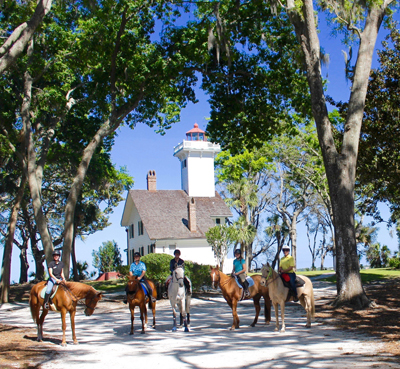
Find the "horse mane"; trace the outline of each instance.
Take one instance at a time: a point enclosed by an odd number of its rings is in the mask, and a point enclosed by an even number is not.
[[[74,294],[78,296],[76,297],[82,296],[82,294],[87,294],[90,292],[92,292],[92,294],[97,294],[98,292],[91,286],[83,283],[77,282],[73,282],[69,281],[65,283],[66,287]]]

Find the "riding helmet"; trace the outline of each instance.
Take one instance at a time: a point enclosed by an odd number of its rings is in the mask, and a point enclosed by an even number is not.
[[[290,250],[290,247],[287,245],[285,245],[282,247],[282,251],[287,250],[291,251]]]
[[[240,249],[236,249],[234,252],[234,255],[239,254],[241,255],[241,250]]]
[[[52,254],[53,256],[56,255],[61,256],[60,250],[54,250]]]
[[[134,257],[139,256],[137,257],[141,257],[140,253],[139,252],[135,252],[134,255]]]

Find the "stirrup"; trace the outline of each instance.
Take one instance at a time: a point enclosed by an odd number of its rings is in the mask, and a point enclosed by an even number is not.
[[[49,310],[50,308],[50,306],[48,302],[46,302],[43,306],[44,309]]]

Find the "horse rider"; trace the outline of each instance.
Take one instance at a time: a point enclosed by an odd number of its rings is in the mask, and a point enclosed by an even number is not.
[[[244,290],[245,296],[248,297],[250,296],[249,288],[249,284],[247,280],[246,279],[246,266],[245,259],[242,258],[241,250],[237,248],[234,252],[235,260],[234,258],[233,265],[232,276],[233,276],[237,277]]]
[[[155,302],[156,300],[153,296],[153,290],[150,286],[146,278],[145,279],[145,274],[147,269],[145,263],[139,260],[141,256],[139,252],[135,252],[134,255],[134,261],[131,265],[130,267],[129,276],[136,276],[139,281],[144,283],[145,284],[152,302]],[[127,294],[128,294],[128,285],[125,289]],[[124,303],[127,303],[127,296],[126,294],[126,299],[124,299]]]
[[[63,270],[64,265],[62,261],[60,261],[61,254],[59,250],[54,250],[52,254],[54,260],[49,263],[48,268],[49,278],[47,282],[47,286],[44,299],[43,307],[48,310],[50,308],[49,304],[49,300],[54,284],[58,284],[64,281],[65,283],[65,279],[64,275]]]
[[[295,266],[295,262],[293,257],[289,254],[290,252],[290,248],[287,244],[282,247],[282,251],[284,255],[285,256],[280,259],[279,266],[279,272],[280,274],[285,273],[289,275],[290,279],[290,284],[291,290],[293,297],[294,302],[298,301],[296,283],[296,275],[294,270]]]
[[[184,260],[180,258],[181,254],[181,253],[179,249],[175,249],[174,252],[174,258],[170,260],[170,276],[167,278],[166,283],[167,288],[169,284],[172,279],[172,274],[175,269],[179,266],[183,268],[184,268]],[[190,280],[185,275],[184,278],[184,282],[189,295],[192,293],[191,284]]]

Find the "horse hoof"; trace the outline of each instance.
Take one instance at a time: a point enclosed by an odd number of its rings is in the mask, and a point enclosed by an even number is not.
[[[66,342],[62,342],[61,346],[64,347],[68,346],[67,345]]]
[[[145,331],[141,331],[141,334],[145,334]]]
[[[235,330],[235,327],[230,327],[229,330],[231,331]]]
[[[184,331],[187,332],[189,332],[189,329],[186,327]]]
[[[174,326],[172,329],[172,332],[176,332],[177,330],[176,326],[175,328]]]
[[[279,331],[279,328],[275,328],[274,330],[275,332]]]
[[[79,342],[78,341],[74,341],[73,344],[75,345],[79,345]]]

